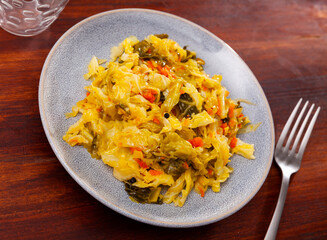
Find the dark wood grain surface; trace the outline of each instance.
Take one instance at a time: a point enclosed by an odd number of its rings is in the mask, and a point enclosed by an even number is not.
[[[274,162],[264,184],[255,197],[242,209],[226,219],[206,226],[189,229],[173,229],[150,226],[127,218],[102,205],[81,188],[68,174],[55,156],[45,136],[40,119],[38,105],[38,83],[44,61],[51,48],[61,35],[76,23],[94,14],[109,10],[128,7],[156,9],[178,15],[201,25],[228,43],[243,59],[255,74],[264,90],[270,104],[274,120],[277,138],[292,109],[300,97],[322,106],[322,110],[304,155],[301,170],[292,178],[278,234],[276,239],[327,239],[327,77],[327,1],[284,0],[211,1],[181,0],[148,0],[136,1],[121,0],[83,1],[71,0],[58,19],[48,30],[35,37],[25,38],[14,36],[0,29],[0,239],[174,239],[263,239],[273,213],[278,197],[282,174]]]

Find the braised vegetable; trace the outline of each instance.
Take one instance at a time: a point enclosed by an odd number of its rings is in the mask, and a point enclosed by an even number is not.
[[[125,184],[125,190],[133,201],[140,203],[173,203],[181,208],[192,190],[204,197],[208,189],[219,193],[221,183],[226,181],[233,170],[228,164],[233,154],[239,154],[250,159],[254,158],[254,146],[241,141],[236,135],[243,130],[247,133],[260,125],[247,125],[250,121],[242,112],[239,102],[229,98],[229,92],[221,84],[222,76],[218,75],[209,76],[203,69],[205,61],[196,57],[196,53],[180,46],[177,42],[169,39],[167,34],[151,35],[140,41],[134,36],[127,38],[111,50],[110,61],[106,63],[94,57],[90,61],[87,72],[84,76],[86,80],[90,80],[90,85],[85,87],[85,98],[79,101],[72,108],[72,112],[66,114],[66,118],[81,115],[80,119],[70,126],[63,138],[70,146],[83,146],[89,151],[92,157],[99,158],[106,164],[113,168],[113,176]]]

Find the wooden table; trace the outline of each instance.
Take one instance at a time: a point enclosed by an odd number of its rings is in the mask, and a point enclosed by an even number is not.
[[[254,72],[265,92],[271,107],[275,124],[277,138],[291,111],[300,97],[302,97],[323,107],[304,156],[301,169],[292,179],[278,233],[277,239],[327,239],[327,111],[327,2],[304,0],[285,1],[279,0],[269,1],[210,1],[182,0],[120,1],[116,0],[86,1],[71,0],[56,22],[46,31],[35,37],[25,38],[14,36],[0,29],[0,190],[0,239],[190,239],[263,239],[273,213],[278,197],[282,174],[274,162],[264,184],[255,197],[243,208],[233,215],[219,222],[198,228],[188,229],[168,229],[143,224],[122,216],[101,204],[87,193],[69,176],[55,156],[46,138],[41,124],[38,107],[38,86],[40,74],[45,59],[51,48],[61,35],[76,23],[94,14],[109,10],[121,8],[146,8],[164,11],[183,17],[200,25],[212,32],[229,44],[238,53]]]

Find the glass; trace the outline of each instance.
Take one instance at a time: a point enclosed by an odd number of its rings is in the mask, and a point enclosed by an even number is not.
[[[61,12],[69,0],[0,0],[0,26],[5,30],[13,34],[20,36],[33,36],[38,34],[42,32],[48,28],[58,17]]]

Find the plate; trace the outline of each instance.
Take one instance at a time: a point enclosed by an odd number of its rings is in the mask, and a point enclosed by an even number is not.
[[[128,217],[145,223],[167,227],[192,227],[208,224],[223,219],[241,209],[258,191],[265,180],[271,165],[274,146],[274,132],[273,121],[269,105],[262,88],[249,68],[235,52],[225,43],[213,34],[201,27],[185,19],[159,11],[140,9],[122,9],[101,13],[85,19],[68,30],[54,45],[45,62],[41,74],[39,86],[39,106],[42,123],[49,142],[58,159],[67,171],[76,181],[83,188],[103,204]],[[189,49],[197,52],[197,56],[205,60],[205,71],[211,75],[220,73],[223,77],[222,83],[230,92],[230,97],[246,99],[257,105],[248,105],[244,106],[244,112],[254,123],[261,122],[262,124],[256,132],[245,134],[239,137],[247,142],[255,144],[255,160],[250,160],[234,155],[230,164],[235,169],[229,179],[222,184],[220,193],[215,193],[209,190],[204,198],[193,192],[189,196],[184,206],[180,208],[173,205],[138,204],[131,201],[124,189],[124,184],[113,177],[111,168],[98,160],[92,159],[87,150],[82,147],[70,147],[62,138],[69,126],[75,122],[76,118],[65,120],[65,113],[71,111],[71,107],[78,101],[86,97],[83,88],[91,83],[83,79],[83,74],[87,72],[87,65],[93,55],[103,59],[109,59],[110,49],[118,44],[127,37],[133,35],[141,39],[149,35],[159,33],[166,33],[182,46],[187,45]]]

